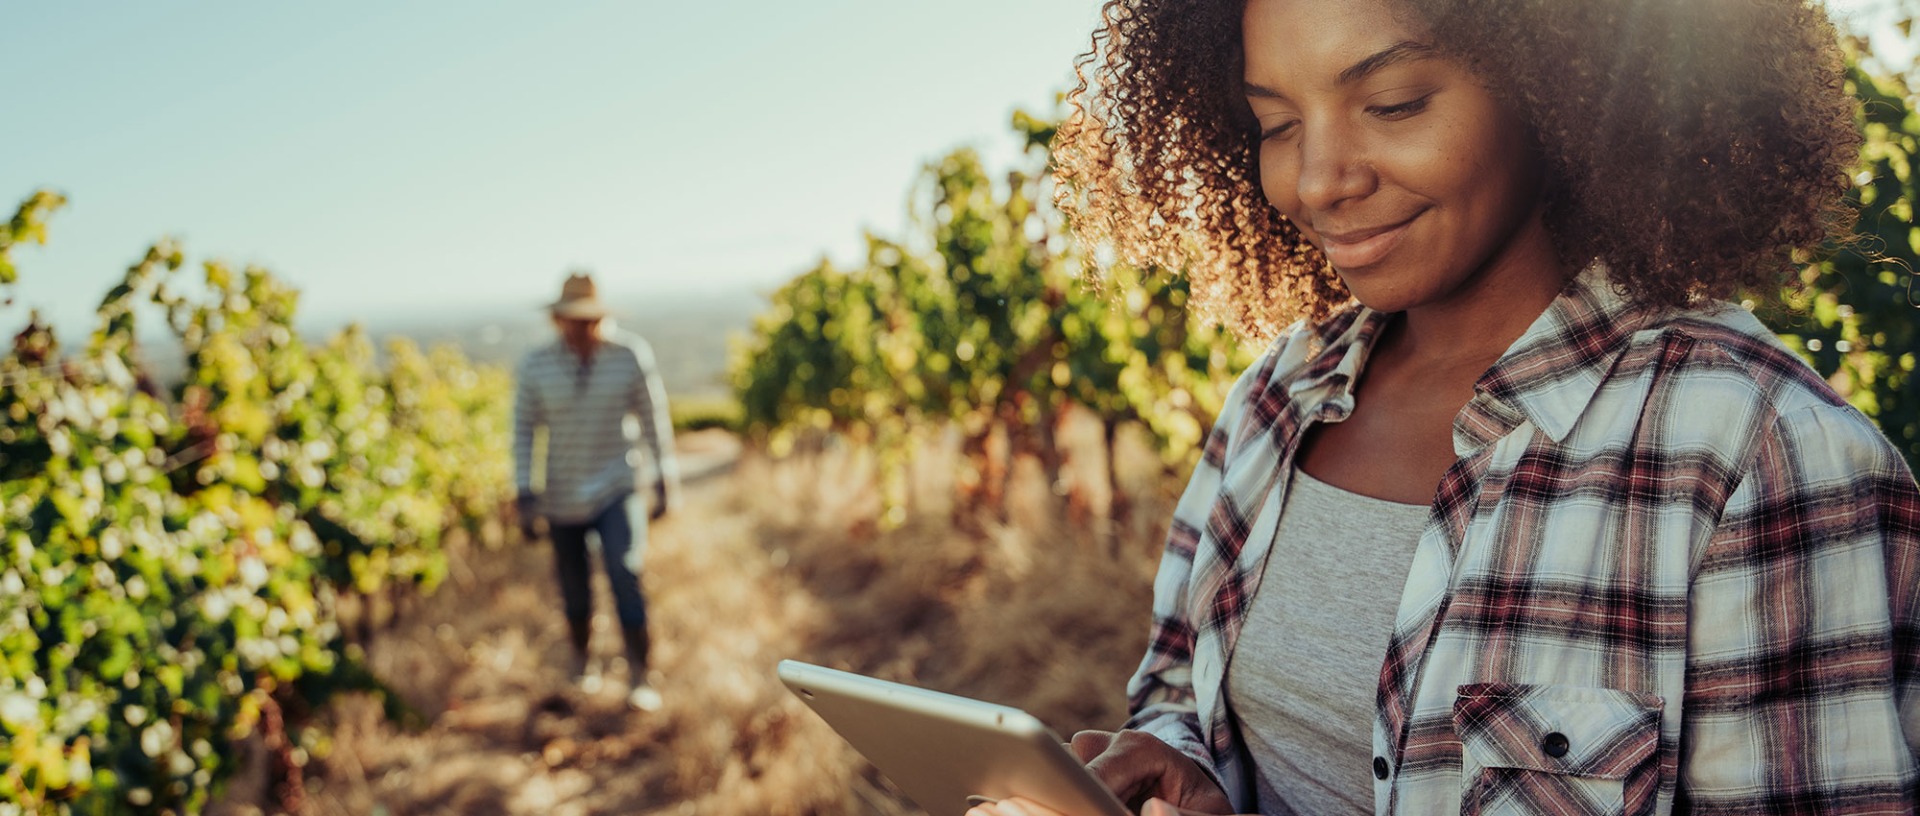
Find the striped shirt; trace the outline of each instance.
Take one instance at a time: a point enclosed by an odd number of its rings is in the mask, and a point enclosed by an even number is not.
[[[1377,684],[1370,773],[1376,814],[1537,813],[1912,813],[1915,802],[1915,753],[1920,733],[1920,490],[1893,446],[1748,313],[1733,306],[1664,314],[1630,307],[1594,268],[1580,275],[1482,378],[1453,426],[1457,460],[1441,480],[1401,596]],[[1351,413],[1365,354],[1389,317],[1354,305],[1317,326],[1290,330],[1236,384],[1177,509],[1156,584],[1150,649],[1129,686],[1133,727],[1153,733],[1211,769],[1242,813],[1252,805],[1247,754],[1225,700],[1226,671],[1273,538],[1298,442],[1315,422],[1339,422]]]
[[[650,345],[634,334],[607,332],[587,365],[560,340],[531,352],[519,367],[515,406],[514,451],[516,486],[522,494],[532,491],[535,429],[547,428],[544,489],[540,495],[540,512],[555,523],[588,523],[615,502],[633,493],[643,457],[634,442],[643,440],[653,470],[649,477],[674,485],[679,480],[672,448],[672,427],[665,394]]]

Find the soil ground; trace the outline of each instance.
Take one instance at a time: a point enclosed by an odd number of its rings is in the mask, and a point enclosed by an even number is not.
[[[1090,727],[1113,727],[1124,718],[1123,684],[1144,646],[1151,576],[1170,496],[1159,473],[1140,482],[1134,524],[1076,517],[1042,484],[1030,484],[1012,493],[1005,514],[955,514],[950,501],[955,459],[937,446],[914,461],[914,509],[904,527],[882,531],[871,456],[837,447],[777,463],[741,450],[732,437],[709,431],[680,441],[688,478],[676,509],[651,529],[643,574],[655,638],[654,681],[666,704],[656,713],[626,707],[627,674],[603,576],[596,579],[595,657],[605,681],[589,691],[565,676],[567,648],[549,551],[542,541],[449,545],[453,577],[435,593],[408,608],[366,651],[367,663],[420,718],[411,727],[385,718],[379,700],[365,696],[337,700],[308,730],[302,814],[557,814],[902,814],[919,812],[779,684],[772,669],[780,659],[794,657],[1028,708],[1063,734]],[[268,786],[257,772],[236,782],[212,813],[260,814]]]

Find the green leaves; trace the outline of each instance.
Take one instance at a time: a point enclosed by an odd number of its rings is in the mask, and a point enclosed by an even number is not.
[[[1802,353],[1843,397],[1878,423],[1914,469],[1920,469],[1920,378],[1914,377],[1916,354],[1920,354],[1920,261],[1913,219],[1916,185],[1913,166],[1920,153],[1920,122],[1901,79],[1871,77],[1855,63],[1848,69],[1848,89],[1861,101],[1860,127],[1864,141],[1849,201],[1859,209],[1851,237],[1826,247],[1822,262],[1809,266],[1776,298],[1759,298],[1755,310],[1791,346]]]
[[[0,227],[0,284],[11,284],[17,281],[17,269],[11,255],[12,250],[17,244],[28,243],[44,244],[46,240],[45,222],[51,214],[66,203],[65,197],[48,189],[35,192],[24,201],[7,224]]]
[[[145,252],[101,302],[98,327],[83,351],[65,354],[46,325],[32,319],[0,362],[0,506],[7,535],[0,548],[0,807],[34,812],[196,812],[232,767],[232,741],[248,733],[269,698],[342,687],[326,679],[351,664],[333,606],[340,592],[381,590],[394,581],[429,589],[446,575],[439,535],[449,524],[476,524],[506,495],[506,373],[473,368],[458,352],[395,346],[383,367],[357,329],[312,349],[293,331],[297,294],[263,269],[205,264],[205,296],[186,298],[172,282],[185,258],[176,243],[162,240]],[[140,306],[158,305],[188,358],[183,383],[165,390],[137,377]],[[7,243],[44,234],[43,217],[58,201],[37,193],[5,231]]]
[[[1045,152],[1055,124],[1019,112],[1013,124],[1029,145],[1028,165],[1003,174],[991,173],[972,150],[958,150],[928,165],[916,185],[910,212],[914,233],[898,239],[869,236],[867,261],[857,269],[839,269],[824,261],[775,292],[752,337],[736,354],[732,376],[750,429],[764,436],[776,455],[791,449],[800,433],[833,429],[880,444],[882,459],[904,464],[903,447],[912,428],[946,423],[964,430],[972,449],[1000,428],[1057,470],[1050,425],[1071,406],[1089,410],[1105,422],[1142,421],[1172,464],[1190,459],[1235,373],[1250,361],[1219,328],[1188,325],[1185,279],[1165,270],[1114,269],[1099,286],[1078,277],[1086,253],[1071,240],[1054,208]],[[891,519],[905,494],[888,493]]]

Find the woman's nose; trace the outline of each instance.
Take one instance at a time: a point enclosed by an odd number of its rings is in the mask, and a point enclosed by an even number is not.
[[[1329,211],[1349,200],[1364,197],[1377,187],[1377,177],[1362,145],[1354,135],[1334,127],[1320,127],[1303,134],[1299,155],[1300,166],[1297,183],[1297,195],[1309,211]]]

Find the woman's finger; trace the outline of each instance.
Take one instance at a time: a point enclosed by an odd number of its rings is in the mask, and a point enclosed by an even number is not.
[[[1143,805],[1140,816],[1215,816],[1204,812],[1179,808],[1160,798],[1151,798]],[[1243,816],[1257,816],[1256,813]]]
[[[1074,734],[1067,744],[1070,751],[1084,764],[1088,763],[1105,751],[1113,742],[1114,732],[1106,731],[1084,730]]]
[[[1141,806],[1147,798],[1156,796],[1187,802],[1186,792],[1192,786],[1189,778],[1201,773],[1191,760],[1154,736],[1136,731],[1123,731],[1112,735],[1104,751],[1087,763],[1088,770],[1130,808]]]
[[[1067,816],[1030,800],[1017,797],[1012,797],[997,802],[991,805],[981,806],[969,811],[969,816],[987,816]]]

